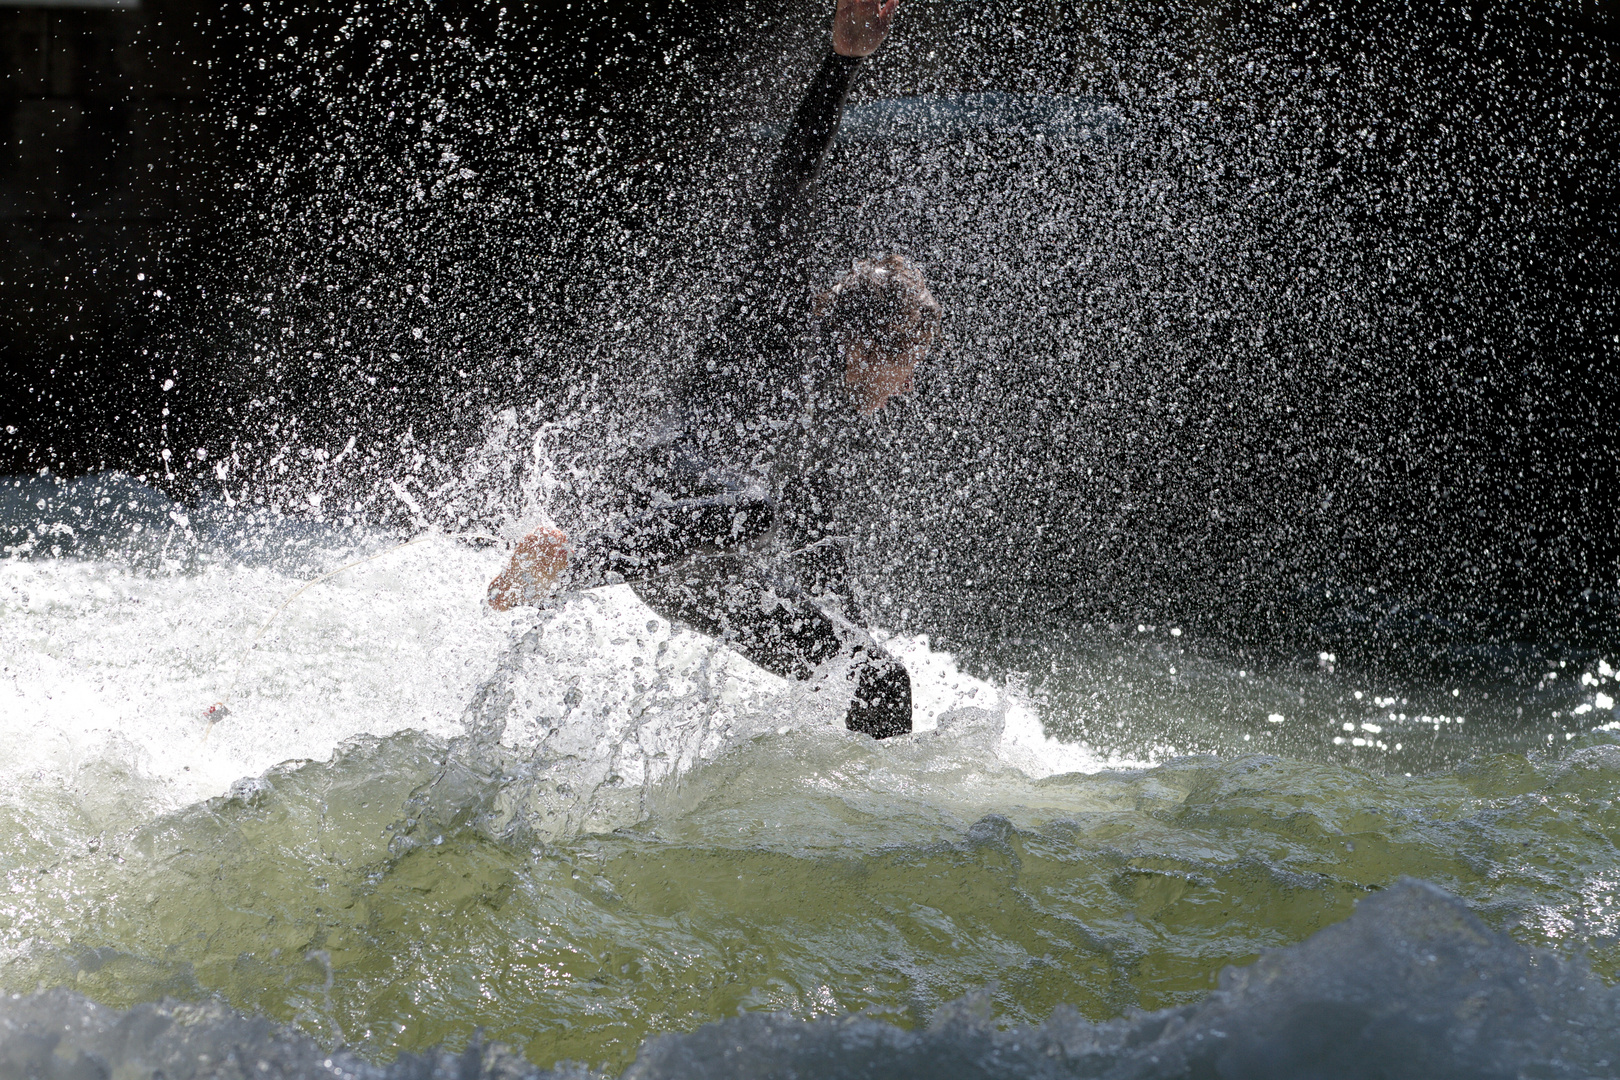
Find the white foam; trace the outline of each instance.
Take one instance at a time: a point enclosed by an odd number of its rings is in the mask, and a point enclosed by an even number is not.
[[[130,797],[163,810],[223,793],[234,782],[291,759],[325,759],[347,738],[417,729],[445,738],[463,733],[463,716],[480,691],[505,690],[502,743],[546,761],[587,789],[619,792],[591,822],[571,817],[568,828],[623,823],[643,812],[649,789],[764,733],[811,729],[842,739],[848,685],[834,677],[797,685],[767,673],[713,640],[669,625],[622,586],[559,600],[549,611],[492,612],[481,600],[504,555],[432,537],[312,585],[276,615],[278,606],[308,582],[260,565],[212,565],[191,574],[138,572],[111,561],[68,559],[0,562],[0,779],[64,785],[91,765],[120,775]],[[922,638],[883,637],[913,675],[917,735],[961,739],[1034,777],[1133,766],[1045,736],[1037,711],[1015,682],[1001,687],[971,676]],[[223,698],[230,712],[211,725],[204,711]]]
[[[999,734],[990,740],[990,748],[1005,762],[1036,778],[1068,773],[1093,773],[1109,769],[1147,767],[1151,762],[1101,755],[1086,746],[1049,737],[1021,679],[1015,675],[999,686],[962,671],[951,654],[931,649],[927,634],[911,637],[887,634],[880,630],[874,635],[905,665],[912,681],[914,732],[925,733],[939,730],[942,720],[950,728],[953,715],[968,710],[982,710],[988,716],[978,721],[999,729]]]
[[[293,758],[326,759],[345,738],[416,728],[446,736],[458,733],[464,703],[490,670],[519,618],[490,614],[480,603],[495,556],[435,538],[345,572],[304,592],[276,617],[251,651],[254,635],[282,602],[307,582],[260,566],[212,566],[193,574],[148,574],[97,560],[6,561],[0,565],[0,779],[72,775],[90,760],[115,759],[148,786],[147,796],[171,807],[219,794],[235,781]],[[204,714],[209,705],[227,696],[230,712],[211,727]]]

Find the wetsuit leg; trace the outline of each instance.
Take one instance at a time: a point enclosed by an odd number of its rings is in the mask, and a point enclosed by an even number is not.
[[[801,594],[771,579],[751,560],[738,557],[705,558],[666,575],[634,584],[635,591],[661,615],[723,640],[766,669],[784,677],[801,680],[809,678],[816,668],[838,654],[844,641],[829,617]]]
[[[912,702],[909,675],[903,664],[874,647],[872,652],[859,658],[850,675],[855,684],[854,693],[846,719],[846,728],[881,739],[910,732],[912,728]]]
[[[648,605],[665,617],[721,639],[755,663],[783,677],[804,680],[841,651],[846,639],[832,619],[797,588],[772,578],[750,560],[738,557],[707,558],[672,573],[639,581],[632,586]],[[911,700],[909,676],[903,666],[870,641],[857,645],[849,676],[855,688],[845,726],[880,739],[911,731]]]

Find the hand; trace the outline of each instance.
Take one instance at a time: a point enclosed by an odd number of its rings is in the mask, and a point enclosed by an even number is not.
[[[543,528],[527,534],[516,546],[507,568],[490,583],[488,597],[491,607],[498,611],[505,611],[517,605],[535,604],[550,594],[568,563],[568,536],[557,529]]]
[[[875,51],[884,41],[894,12],[900,0],[839,0],[833,22],[833,45],[835,52],[848,57],[864,57]]]

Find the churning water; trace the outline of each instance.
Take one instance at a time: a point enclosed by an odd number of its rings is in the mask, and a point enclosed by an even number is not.
[[[317,1042],[275,1067],[293,1071],[322,1044],[344,1043],[371,1059],[464,1044],[479,1031],[545,1067],[566,1059],[651,1075],[873,1065],[919,1074],[964,1053],[992,1062],[973,1075],[1094,1075],[1132,1061],[1130,1075],[1181,1075],[1231,1027],[1238,1061],[1301,1063],[1354,1046],[1399,1062],[1406,1041],[1439,1039],[1458,1055],[1414,1058],[1431,1075],[1482,1075],[1472,1064],[1562,1054],[1595,1076],[1613,1055],[1613,980],[1620,957],[1613,793],[1620,773],[1610,664],[1553,666],[1513,746],[1414,775],[1403,756],[1490,719],[1455,703],[1489,701],[1490,687],[1429,688],[1445,713],[1333,669],[1251,671],[1154,645],[1114,648],[1100,671],[1065,675],[1104,686],[1126,666],[1141,699],[1116,703],[1111,755],[1087,748],[1074,687],[976,680],[921,641],[896,642],[918,685],[919,731],[881,744],[841,729],[843,702],[827,682],[793,686],[656,617],[622,588],[561,598],[547,610],[494,615],[479,600],[503,553],[434,535],[297,592],[313,575],[389,549],[385,538],[284,523],[220,527],[125,478],[11,481],[9,514],[35,508],[32,531],[82,554],[4,563],[0,984],[13,991],[65,986],[112,1007],[219,995],[235,1009],[294,1024]],[[286,1038],[218,1011],[141,1014],[151,1046],[112,1034],[117,1017],[53,997],[0,1006],[8,1031],[67,1039],[53,1054],[154,1068],[225,1047],[267,1055]],[[1402,891],[1317,943],[1316,935],[1405,874],[1440,884],[1502,932],[1591,966],[1592,977],[1494,935],[1442,894]],[[643,1043],[738,1013],[783,1015],[672,1043]],[[1250,981],[1223,968],[1310,938]],[[1100,1028],[1091,1022],[1179,1005],[1192,1012]],[[1170,719],[1208,745],[1163,744]],[[868,1017],[853,1026],[793,1027],[850,1013]],[[1571,702],[1588,730],[1570,732]]]
[[[154,284],[150,372],[164,417],[145,430],[146,472],[8,478],[0,501],[0,992],[0,1076],[514,1076],[554,1067],[640,1076],[1611,1076],[1620,1073],[1620,786],[1612,451],[1596,375],[1608,341],[1613,56],[1588,39],[1482,10],[1352,17],[1324,5],[980,5],[911,0],[828,161],[818,274],[874,249],[912,254],[948,311],[947,346],[910,403],[882,418],[853,537],[860,596],[917,685],[918,730],[882,744],[844,731],[837,677],[790,685],[610,588],[500,615],[481,600],[518,530],[549,517],[577,534],[602,521],[607,481],[726,294],[758,171],[826,13],[757,2],[719,60],[653,20],[612,29],[635,78],[599,93],[594,72],[534,75],[534,27],[500,5],[362,4],[349,16],[260,3],[263,93],[235,116],[253,225],[217,280]]]

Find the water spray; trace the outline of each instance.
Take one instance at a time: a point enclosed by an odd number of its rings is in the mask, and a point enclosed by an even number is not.
[[[223,696],[203,710],[202,716],[208,722],[203,737],[205,741],[215,724],[230,714],[229,703],[234,694],[246,656],[256,649],[259,641],[278,617],[299,597],[311,588],[351,569],[390,555],[433,538],[439,534],[429,532],[405,542],[350,562],[315,577],[298,588],[272,611],[247,645],[238,653],[232,680]],[[459,539],[499,542],[498,538],[480,534],[466,534]]]

